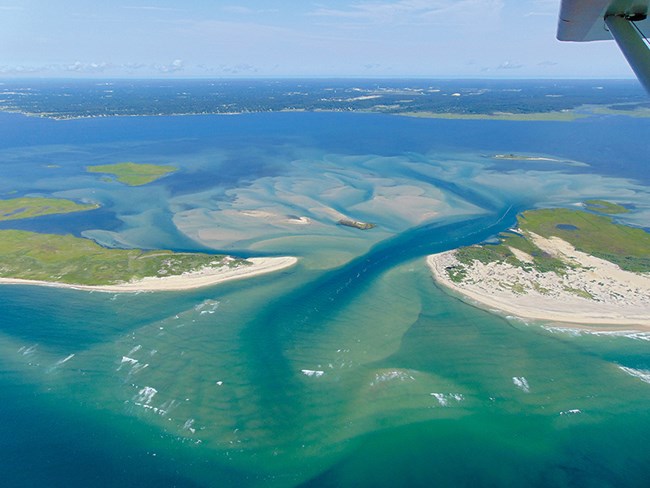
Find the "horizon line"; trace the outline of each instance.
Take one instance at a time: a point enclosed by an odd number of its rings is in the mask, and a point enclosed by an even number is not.
[[[235,81],[294,80],[298,81],[311,80],[411,80],[416,81],[420,80],[453,81],[477,80],[482,81],[636,81],[635,76],[623,77],[536,77],[532,76],[518,77],[493,77],[471,76],[421,76],[411,75],[389,76],[331,75],[315,76],[305,76],[301,75],[287,76],[189,76],[183,77],[177,76],[173,77],[155,76],[138,77],[120,76],[108,76],[104,77],[96,76],[12,76],[7,77],[0,75],[0,81],[45,81],[54,80],[77,81],[99,81],[104,80],[145,81],[149,80],[156,81]]]

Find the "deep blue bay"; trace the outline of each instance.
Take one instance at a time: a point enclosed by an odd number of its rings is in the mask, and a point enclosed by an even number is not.
[[[3,223],[2,228],[78,234],[112,246],[231,252],[245,256],[296,255],[300,264],[281,272],[183,293],[110,294],[26,286],[0,286],[0,419],[0,474],[4,486],[514,486],[643,487],[650,477],[647,441],[650,436],[650,384],[620,368],[650,371],[650,345],[648,333],[590,334],[501,316],[466,304],[435,285],[423,258],[428,254],[486,240],[513,226],[518,212],[535,207],[568,206],[593,197],[616,201],[633,208],[623,221],[647,228],[650,143],[647,118],[595,116],[570,122],[519,122],[422,119],[377,113],[297,113],[120,117],[55,120],[0,113],[0,192],[3,198],[38,194],[100,203],[97,215],[50,217]],[[179,171],[149,185],[131,188],[86,172],[86,166],[126,161],[175,165]],[[367,232],[336,225],[336,211],[378,225]],[[553,161],[503,161],[492,156],[511,153],[545,157]],[[287,224],[287,216],[306,217],[310,225]],[[635,144],[616,145],[633,134],[639,134]],[[513,379],[526,378],[527,389]]]

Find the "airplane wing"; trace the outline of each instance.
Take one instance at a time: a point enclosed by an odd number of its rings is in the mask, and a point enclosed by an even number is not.
[[[650,94],[650,50],[647,43],[646,34],[650,33],[650,20],[648,14],[650,0],[562,0],[559,19],[557,38],[562,41],[573,41],[580,42],[615,39],[633,70],[646,89]]]

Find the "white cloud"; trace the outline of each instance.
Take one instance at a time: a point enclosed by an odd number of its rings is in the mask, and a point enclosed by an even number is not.
[[[168,64],[162,65],[153,65],[154,69],[162,73],[173,73],[181,71],[184,69],[184,64],[183,60],[179,59],[175,59],[175,60]]]
[[[100,62],[98,63],[94,62],[86,63],[78,61],[68,65],[65,65],[61,68],[65,71],[84,73],[94,73],[103,72],[110,68],[109,64],[105,62]]]
[[[511,61],[506,61],[502,63],[495,69],[502,70],[518,69],[523,68],[523,65],[519,63]]]
[[[65,64],[29,65],[8,65],[0,66],[0,73],[5,74],[14,75],[44,73],[61,74],[65,73],[67,74],[71,73],[84,74],[103,73],[123,66],[117,66],[104,62],[86,62],[76,61],[71,63]]]
[[[47,69],[46,67],[36,66],[26,66],[22,65],[12,66],[8,66],[0,66],[0,73],[3,74],[15,75],[40,73],[46,71]]]
[[[130,63],[126,63],[121,66],[125,68],[125,69],[130,70],[140,70],[147,67],[147,65],[143,63],[140,63],[132,62]]]
[[[352,5],[350,9],[333,9],[321,7],[314,11],[310,15],[328,18],[344,19],[361,23],[386,24],[394,23],[399,24],[407,23],[414,24],[430,23],[434,21],[457,22],[467,18],[492,17],[499,14],[503,8],[504,0],[400,0],[391,2],[363,2]]]
[[[236,75],[241,74],[250,74],[258,72],[258,68],[253,65],[245,63],[241,63],[236,65],[223,65],[219,66],[219,71],[226,74]]]

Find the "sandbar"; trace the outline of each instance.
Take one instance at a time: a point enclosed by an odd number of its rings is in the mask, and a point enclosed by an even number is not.
[[[650,330],[650,275],[625,271],[613,263],[579,251],[565,241],[557,237],[545,238],[533,234],[535,244],[545,251],[575,265],[562,276],[552,272],[531,271],[503,262],[493,262],[486,264],[476,261],[467,268],[466,276],[459,282],[452,281],[447,272],[447,267],[459,265],[453,250],[427,257],[427,262],[437,282],[480,307],[526,319],[598,326],[632,326],[638,330]],[[589,296],[581,296],[577,291]]]
[[[274,257],[252,258],[246,259],[253,264],[234,267],[225,266],[214,268],[205,268],[199,271],[184,273],[180,275],[164,277],[149,277],[130,282],[111,285],[95,286],[10,278],[0,278],[0,284],[27,285],[35,285],[93,291],[117,293],[127,293],[188,290],[210,286],[233,280],[247,278],[277,271],[290,267],[297,263],[297,257]]]

